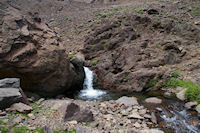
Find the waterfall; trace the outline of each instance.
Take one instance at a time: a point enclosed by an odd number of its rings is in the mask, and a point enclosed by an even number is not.
[[[84,68],[85,74],[85,78],[83,86],[83,91],[82,89],[79,95],[79,97],[90,99],[97,99],[101,97],[106,94],[106,92],[101,90],[95,90],[93,87],[93,73],[89,68],[85,67]]]

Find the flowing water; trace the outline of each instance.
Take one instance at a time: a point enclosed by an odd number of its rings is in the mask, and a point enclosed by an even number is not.
[[[147,108],[153,112],[156,112],[158,121],[158,127],[160,128],[167,133],[200,133],[200,121],[197,116],[197,113],[195,113],[191,111],[186,110],[184,107],[184,102],[181,101],[175,98],[166,98],[162,96],[162,93],[157,91],[158,93],[154,94],[140,93],[125,93],[121,92],[119,95],[119,93],[115,93],[103,91],[101,90],[97,90],[93,88],[93,73],[89,68],[85,67],[84,66],[84,70],[86,75],[83,88],[78,95],[79,100],[80,99],[89,100],[95,100],[99,99],[104,100],[115,100],[120,97],[125,95],[128,96],[132,96],[137,97],[139,103],[143,105]],[[154,96],[155,96],[161,98],[163,101],[163,103],[158,105],[145,104],[144,99],[149,97]],[[160,112],[155,109],[159,107],[163,110]]]
[[[105,94],[106,96],[106,91],[98,90],[94,89],[93,86],[93,73],[89,68],[85,67],[84,68],[85,74],[85,78],[83,88],[83,90],[81,90],[78,97],[82,99],[91,99],[89,100],[94,99],[99,99],[103,97]]]

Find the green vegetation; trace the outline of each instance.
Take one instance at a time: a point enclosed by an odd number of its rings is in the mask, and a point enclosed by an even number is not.
[[[104,48],[107,48],[108,44],[105,43],[104,46]]]
[[[132,43],[132,45],[137,45],[137,43]]]
[[[173,70],[172,77],[177,78],[178,78],[180,74],[178,73],[180,72],[174,71]]]
[[[182,4],[181,9],[187,9],[189,7],[187,5],[183,5]]]
[[[194,7],[192,8],[200,10],[200,4],[197,4],[192,6]]]
[[[143,9],[139,8],[137,8],[136,11],[138,14],[143,14]]]
[[[96,45],[97,44],[94,44],[90,45],[94,48]]]
[[[200,13],[200,4],[197,4],[192,6],[193,12],[192,10],[192,15],[199,15]]]
[[[161,45],[157,45],[157,48],[162,50],[162,46]]]
[[[71,54],[68,56],[70,56],[70,60],[71,59],[75,58],[75,55]]]
[[[97,59],[96,61],[94,61],[92,62],[92,66],[96,66],[98,63]]]
[[[163,83],[163,87],[171,87],[175,88],[179,86],[180,87],[186,88],[187,89],[185,93],[186,98],[189,100],[196,101],[200,104],[200,86],[199,86],[194,83],[190,81],[188,81],[178,80],[174,78],[170,78],[166,83]],[[177,76],[176,74],[175,76]]]
[[[57,23],[55,21],[50,24],[55,27],[56,27]]]
[[[156,86],[156,84],[161,80],[159,79],[152,82],[152,83],[147,85],[147,88],[150,88]]]

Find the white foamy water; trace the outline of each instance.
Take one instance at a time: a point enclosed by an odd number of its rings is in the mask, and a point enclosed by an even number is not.
[[[85,67],[84,68],[85,74],[85,78],[83,87],[83,91],[82,89],[79,95],[79,97],[90,99],[97,99],[102,96],[106,94],[106,92],[101,90],[95,90],[93,87],[93,73],[89,68]]]
[[[165,120],[170,127],[174,127],[172,128],[174,129],[176,133],[180,133],[184,132],[191,133],[200,133],[198,129],[192,125],[189,125],[187,122],[187,118],[188,114],[187,114],[186,110],[184,110],[179,112],[173,111],[170,112],[175,116],[171,117],[172,118],[165,116],[167,115],[162,115],[161,117]]]

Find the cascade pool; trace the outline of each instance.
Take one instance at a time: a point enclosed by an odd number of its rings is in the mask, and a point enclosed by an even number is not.
[[[137,97],[139,103],[147,108],[153,112],[157,112],[158,125],[158,129],[159,128],[168,133],[200,133],[200,123],[196,113],[192,113],[192,111],[188,110],[186,110],[184,106],[184,102],[181,101],[173,97],[171,98],[166,98],[161,94],[164,92],[159,92],[159,91],[155,94],[148,93],[142,92],[132,92],[134,93],[121,92],[119,93],[106,91],[98,90],[93,88],[93,73],[89,68],[85,67],[84,68],[85,74],[85,78],[83,86],[83,90],[82,90],[76,95],[76,99],[89,100],[115,100],[123,96],[132,96]],[[164,102],[155,106],[150,104],[146,104],[144,101],[146,98],[154,96],[152,97],[159,97]],[[157,111],[156,110],[157,106],[163,110],[161,112]],[[198,124],[193,124],[193,123],[197,123]]]

